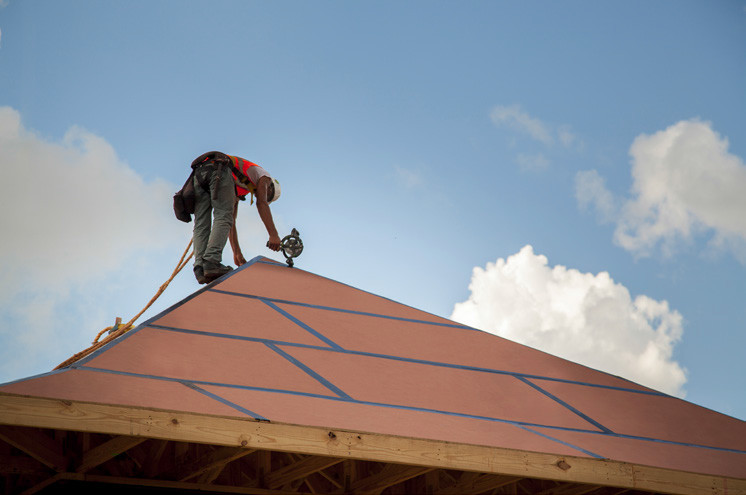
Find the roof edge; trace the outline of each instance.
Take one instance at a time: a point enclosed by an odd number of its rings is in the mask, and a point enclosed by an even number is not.
[[[91,432],[240,447],[431,467],[583,483],[684,495],[694,495],[700,493],[746,495],[746,480],[657,468],[604,459],[566,456],[441,441],[326,428],[259,421],[238,418],[35,397],[0,393],[0,424],[15,426]]]

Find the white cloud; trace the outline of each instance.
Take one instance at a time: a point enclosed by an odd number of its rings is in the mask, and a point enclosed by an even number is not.
[[[677,311],[670,309],[666,301],[657,301],[643,295],[632,298],[627,288],[616,282],[605,271],[595,275],[558,265],[550,268],[546,257],[534,254],[532,247],[527,245],[516,254],[486,266],[473,268],[469,300],[455,305],[451,319],[591,367],[617,375],[670,394],[684,396],[685,371],[673,358],[673,348],[682,336],[682,317]]]
[[[494,124],[498,126],[504,126],[527,135],[546,146],[552,146],[558,141],[563,147],[581,149],[583,145],[581,141],[574,133],[568,124],[563,124],[556,126],[546,123],[540,119],[530,115],[522,109],[520,105],[515,104],[508,106],[495,106],[491,113],[491,118]]]
[[[575,181],[575,192],[576,198],[581,209],[587,209],[594,206],[599,216],[599,220],[604,223],[611,221],[616,217],[617,211],[616,202],[611,192],[606,188],[604,179],[600,176],[596,170],[591,170],[587,171],[581,171],[576,174]]]
[[[554,125],[548,124],[524,111],[518,103],[507,106],[498,105],[494,107],[490,114],[491,120],[496,126],[510,128],[518,134],[527,135],[545,149],[553,148],[558,141],[562,148],[580,151],[583,147],[583,143],[573,132],[568,124]],[[543,153],[534,151],[527,153],[518,153],[516,160],[522,170],[527,171],[538,172],[548,169],[551,163],[550,159]],[[518,143],[514,136],[510,138],[511,148]]]
[[[569,125],[565,124],[564,125],[560,125],[557,129],[558,138],[562,145],[567,148],[571,148],[575,145],[578,149],[582,149],[583,144],[580,140],[572,131]]]
[[[717,134],[710,123],[693,120],[679,122],[652,135],[640,135],[634,141],[630,149],[633,183],[630,197],[626,199],[616,215],[615,241],[624,248],[640,256],[649,255],[659,247],[665,255],[671,255],[680,243],[690,242],[697,234],[712,233],[710,245],[733,252],[742,262],[746,262],[746,167],[742,159],[728,152],[728,141]],[[602,182],[589,185],[583,193],[577,186],[583,182],[583,172],[576,177],[576,193],[580,202],[593,203],[603,212],[606,207],[604,203],[611,194]]]
[[[516,104],[508,106],[498,106],[494,107],[491,113],[491,119],[497,125],[504,125],[520,132],[526,133],[534,139],[541,142],[546,145],[552,145],[554,141],[553,133],[545,123],[523,111],[519,105]]]
[[[47,284],[64,287],[70,279],[88,278],[95,273],[107,272],[120,266],[124,258],[135,250],[159,248],[178,234],[170,204],[175,186],[159,180],[149,184],[118,158],[114,150],[105,140],[77,127],[71,128],[60,143],[47,142],[22,127],[19,114],[9,107],[0,108],[0,164],[4,176],[1,182],[3,210],[0,226],[5,238],[14,240],[3,244],[3,260],[15,262],[6,268],[11,272],[22,271],[24,279],[42,280]],[[57,255],[49,256],[50,251]]]
[[[170,272],[190,237],[190,227],[175,220],[171,208],[171,198],[177,186],[158,180],[148,183],[118,158],[113,148],[103,139],[77,127],[72,127],[60,142],[44,139],[24,127],[18,112],[10,107],[0,107],[0,170],[4,171],[0,185],[0,229],[3,233],[0,270],[0,338],[2,342],[0,374],[9,377],[25,372],[27,363],[53,352],[80,351],[81,336],[88,343],[98,329],[91,323],[105,316],[107,326],[119,312],[139,310]],[[132,315],[119,313],[125,319]]]

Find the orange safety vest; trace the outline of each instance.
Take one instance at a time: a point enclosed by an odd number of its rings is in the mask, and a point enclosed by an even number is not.
[[[232,173],[235,183],[236,181],[236,193],[239,198],[244,199],[247,194],[251,194],[254,195],[256,191],[256,185],[251,179],[252,174],[248,173],[251,167],[259,167],[258,165],[248,160],[236,156],[226,155],[229,158],[234,169],[240,170],[244,177],[248,179],[248,183],[241,176],[240,180],[233,169]]]

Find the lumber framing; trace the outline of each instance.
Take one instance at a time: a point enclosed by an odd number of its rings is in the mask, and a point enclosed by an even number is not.
[[[746,495],[746,480],[667,470],[606,460],[554,455],[428,440],[188,413],[0,394],[0,458],[5,466],[0,472],[9,493],[32,493],[66,483],[103,483],[186,490],[255,494],[336,492],[341,493],[561,493],[569,495],[618,493],[727,494]]]
[[[23,451],[34,459],[44,464],[55,471],[63,471],[69,463],[67,458],[63,453],[62,445],[57,444],[55,440],[49,436],[37,431],[26,428],[13,428],[9,426],[0,426],[0,438],[9,444]]]
[[[84,473],[95,467],[132,448],[138,445],[147,439],[142,437],[118,436],[96,447],[85,452],[82,461],[75,470],[77,473]]]

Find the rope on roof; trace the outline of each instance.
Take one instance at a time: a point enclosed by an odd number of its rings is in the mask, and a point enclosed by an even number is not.
[[[91,346],[77,353],[54,368],[56,370],[67,366],[91,353],[132,329],[134,323],[160,296],[163,293],[170,283],[187,264],[194,254],[193,249],[190,254],[189,251],[193,242],[191,238],[186,248],[169,279],[161,285],[157,292],[140,312],[124,325],[120,325],[121,319],[117,317],[115,325],[107,327],[100,331],[94,339]],[[99,342],[100,336],[109,331],[109,335]]]

